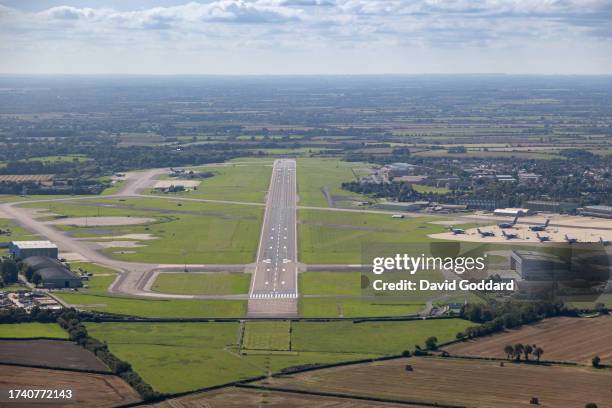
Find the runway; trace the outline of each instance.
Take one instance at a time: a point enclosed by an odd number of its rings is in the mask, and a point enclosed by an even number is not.
[[[256,317],[297,315],[297,299],[298,295],[297,280],[297,261],[296,206],[297,195],[296,178],[296,162],[292,158],[275,160],[267,198],[256,263],[249,294],[248,311],[249,316]]]

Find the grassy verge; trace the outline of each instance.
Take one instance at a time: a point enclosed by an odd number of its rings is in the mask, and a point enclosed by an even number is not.
[[[177,264],[184,263],[212,263],[223,264],[248,263],[254,261],[263,213],[263,208],[240,205],[225,205],[148,198],[144,199],[101,199],[67,203],[30,203],[26,207],[47,209],[49,212],[67,217],[87,217],[91,225],[87,227],[60,225],[55,226],[75,237],[89,238],[93,240],[108,241],[118,237],[113,247],[103,250],[111,257],[127,261]],[[145,224],[116,226],[94,226],[97,217],[135,217],[150,218],[155,220]],[[134,234],[138,236],[148,235],[153,239],[124,238],[120,237]],[[134,242],[138,246],[131,246]]]
[[[349,317],[392,316],[403,316],[416,314],[424,308],[424,303],[417,301],[408,300],[386,299],[347,298],[337,297],[323,297],[319,298],[300,298],[299,303],[299,313],[301,317]]]
[[[385,214],[322,211],[314,210],[299,210],[300,225],[298,226],[299,240],[299,257],[301,262],[313,264],[352,264],[361,262],[362,246],[370,243],[383,244],[387,243],[392,244],[426,243],[432,241],[427,235],[446,231],[443,226],[429,223],[437,218],[425,217],[398,219],[394,219]]]
[[[206,199],[251,202],[259,202],[263,203],[271,175],[272,167],[268,159],[264,162],[258,163],[257,161],[247,164],[239,163],[222,166],[203,166],[192,169],[197,172],[209,172],[215,175],[212,177],[200,179],[195,179],[201,182],[197,189],[187,192],[175,194],[178,196]],[[160,194],[153,190],[154,194]]]
[[[93,310],[103,312],[143,317],[182,318],[209,317],[232,317],[236,318],[243,317],[246,313],[246,301],[234,300],[193,300],[171,299],[165,300],[95,294],[67,293],[56,294],[66,302],[84,310]]]
[[[251,275],[242,273],[160,273],[156,279],[152,287],[153,291],[165,293],[184,294],[217,295],[244,294],[248,292]]]
[[[351,198],[361,201],[368,199],[366,197],[358,194],[343,190],[341,187],[342,182],[347,182],[356,180],[355,174],[352,169],[359,169],[368,166],[362,163],[351,163],[340,161],[336,159],[306,158],[297,158],[297,178],[299,201],[299,205],[306,206],[311,206],[328,207],[327,201],[321,190],[322,187],[327,187],[331,195],[344,198],[349,200],[335,200],[337,206],[341,207],[350,205]]]
[[[299,274],[299,281],[300,293],[304,295],[342,295],[359,296],[361,293],[361,274],[358,272],[306,272]]]

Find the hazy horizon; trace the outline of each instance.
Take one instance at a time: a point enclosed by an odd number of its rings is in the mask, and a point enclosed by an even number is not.
[[[0,74],[152,75],[413,75],[490,74],[527,75],[611,75],[612,69],[612,3],[605,0],[418,0],[411,1],[389,0],[203,0],[198,2],[185,0],[0,0]]]

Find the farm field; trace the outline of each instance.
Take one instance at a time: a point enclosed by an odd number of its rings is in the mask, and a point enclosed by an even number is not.
[[[610,383],[612,379],[612,371],[586,368],[516,364],[509,363],[501,367],[498,362],[434,358],[414,357],[409,358],[326,369],[284,377],[266,379],[264,384],[274,387],[299,390],[340,393],[346,395],[387,398],[417,403],[475,406],[482,408],[512,408],[534,406],[529,402],[533,396],[538,398],[540,407],[584,408],[585,404],[592,402],[604,407],[610,399]],[[412,366],[412,371],[406,371],[406,365]]]
[[[291,337],[290,332],[291,326],[291,322],[287,321],[246,321],[244,327],[244,334],[242,348],[248,350],[267,350],[286,351],[290,350],[291,344]]]
[[[151,287],[153,291],[165,293],[182,294],[217,295],[243,294],[248,293],[251,275],[243,273],[222,273],[218,272],[210,273],[187,273],[179,272],[177,273],[160,273]]]
[[[287,322],[254,322],[252,327],[246,327],[245,336],[240,345],[240,324],[236,322],[192,323],[85,323],[90,336],[108,343],[110,350],[120,358],[130,363],[139,374],[157,390],[163,392],[181,392],[257,376],[289,367],[307,364],[318,364],[357,360],[401,353],[405,349],[414,349],[415,344],[423,344],[427,336],[436,335],[441,341],[446,341],[472,323],[460,320],[441,320],[437,321],[391,322],[368,323],[336,322],[321,323],[291,322],[291,333]],[[245,355],[239,353],[247,348],[260,347]],[[263,330],[270,330],[273,335],[265,336]]]
[[[433,240],[427,235],[446,231],[444,226],[429,223],[440,219],[432,217],[422,217],[399,219],[392,219],[388,214],[381,214],[309,210],[300,210],[298,214],[299,256],[300,261],[309,264],[356,264],[361,263],[362,245],[370,243],[384,244],[389,243],[397,244],[420,243],[426,243]]]
[[[251,206],[188,202],[150,198],[143,199],[101,199],[93,201],[87,201],[56,203],[35,203],[24,206],[32,209],[40,208],[57,219],[58,215],[86,220],[83,226],[55,225],[60,229],[75,237],[90,239],[105,248],[104,252],[117,259],[136,262],[179,263],[211,263],[224,264],[247,263],[254,261],[263,213],[263,208]],[[114,225],[96,226],[96,218],[109,219],[113,217],[118,219],[117,223],[121,223],[121,217],[154,219],[153,221],[135,225]],[[146,235],[147,239],[135,239],[128,236],[141,237]],[[71,223],[64,218],[60,222]]]
[[[202,172],[211,172],[215,174],[213,177],[197,179],[193,179],[201,182],[197,189],[186,192],[172,194],[177,196],[184,197],[205,199],[250,202],[265,202],[265,197],[271,175],[272,167],[270,160],[260,162],[256,161],[248,163],[238,163],[220,166],[206,166],[191,168],[195,171]],[[159,194],[154,189],[151,194]],[[167,178],[170,181],[174,178]]]
[[[139,395],[125,382],[118,376],[67,371],[11,366],[4,366],[0,373],[0,381],[6,389],[72,389],[74,397],[70,406],[75,406],[97,408],[115,407],[140,401]],[[13,407],[17,408],[25,406],[22,402],[8,404],[4,402],[3,407]],[[39,404],[42,406],[50,404]],[[50,406],[58,406],[54,404]]]
[[[138,323],[134,324],[116,323],[87,323],[86,327],[91,336],[108,343],[110,351],[121,359],[130,363],[143,379],[160,392],[181,392],[221,384],[239,379],[253,377],[261,374],[261,370],[247,363],[237,355],[225,349],[238,343],[239,337],[239,323]]]
[[[289,407],[296,408],[373,408],[382,407],[391,408],[410,407],[410,405],[400,404],[392,404],[349,399],[295,394],[265,390],[238,388],[233,388],[193,394],[147,406],[158,408],[172,408],[197,406],[221,408],[236,408],[266,406],[266,407],[279,408]]]
[[[68,339],[68,334],[58,324],[52,323],[44,323],[32,322],[30,323],[0,324],[0,338],[31,338],[40,337],[64,339]]]
[[[23,339],[21,340],[0,340],[0,362],[4,363],[15,364],[37,365],[52,368],[74,369],[104,371],[110,371],[93,353],[86,350],[77,344],[70,341],[58,340],[31,340]]]
[[[444,348],[453,355],[461,355],[505,358],[504,346],[518,344],[535,344],[544,349],[543,360],[558,361],[568,361],[589,364],[594,356],[599,356],[604,364],[612,364],[612,316],[603,316],[595,318],[578,318],[560,317],[548,319],[513,330],[502,333],[454,344]]]
[[[342,182],[348,182],[357,179],[352,169],[359,169],[368,166],[362,163],[352,163],[341,161],[337,159],[305,158],[297,158],[297,187],[299,200],[297,205],[306,206],[328,207],[328,201],[322,191],[323,186],[327,188],[336,206],[343,207],[352,206],[350,202],[355,200],[360,201],[366,200],[365,196],[341,189]]]
[[[97,293],[92,294],[84,293],[57,293],[57,296],[66,302],[80,309],[142,317],[174,317],[179,318],[202,317],[243,317],[246,313],[246,301],[238,300],[209,300],[157,299],[117,296],[104,293]]]
[[[344,352],[340,353],[308,352],[285,355],[268,354],[265,350],[261,355],[240,355],[240,323],[229,322],[227,323],[86,323],[88,331],[92,337],[107,342],[111,351],[120,358],[130,363],[141,376],[159,392],[182,392],[258,376],[292,366],[305,364],[326,363],[367,358],[375,355]]]
[[[356,323],[349,321],[323,323],[313,322],[292,322],[292,350],[298,351],[371,353],[381,355],[392,355],[399,354],[405,350],[414,350],[416,345],[423,346],[426,339],[431,336],[437,336],[439,344],[455,339],[456,333],[474,325],[474,323],[459,319],[445,319],[441,320],[425,320],[382,322],[368,322]]]

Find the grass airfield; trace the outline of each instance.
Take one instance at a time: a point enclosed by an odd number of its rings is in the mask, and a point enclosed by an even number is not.
[[[180,263],[200,264],[205,263],[223,263],[232,264],[249,263],[254,261],[263,213],[262,208],[252,206],[191,202],[184,202],[154,198],[106,199],[93,199],[74,202],[56,202],[27,204],[23,207],[37,210],[41,220],[52,222],[62,221],[62,225],[54,226],[76,238],[82,238],[104,247],[103,252],[114,258],[126,261],[175,264]],[[144,218],[153,220],[131,225],[118,225],[125,216],[128,224],[131,218]],[[115,225],[96,225],[96,218],[106,219],[117,217]],[[125,236],[149,237],[151,239],[124,239]],[[70,219],[79,220],[72,223]]]

